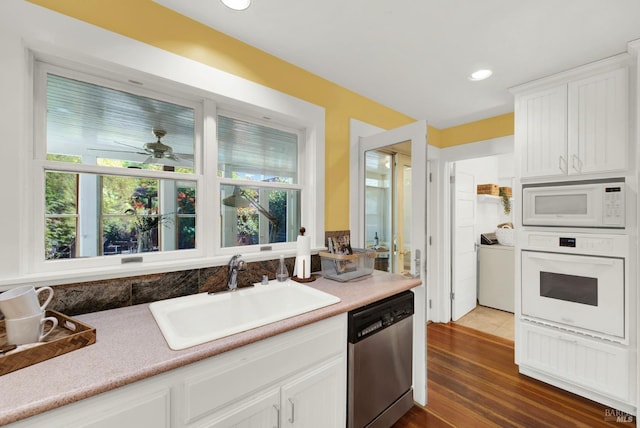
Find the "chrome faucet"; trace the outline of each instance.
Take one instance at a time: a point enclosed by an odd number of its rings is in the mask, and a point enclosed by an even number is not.
[[[227,289],[231,291],[237,289],[237,275],[239,271],[245,271],[245,263],[240,254],[233,256],[229,263],[229,276],[227,285]]]

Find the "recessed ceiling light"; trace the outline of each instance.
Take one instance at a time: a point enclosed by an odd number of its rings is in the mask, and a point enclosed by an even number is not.
[[[234,10],[238,10],[239,11],[247,9],[251,4],[251,0],[221,0],[222,3],[226,6]]]
[[[484,80],[492,75],[492,71],[488,69],[481,69],[474,72],[469,76],[469,80],[476,81]]]

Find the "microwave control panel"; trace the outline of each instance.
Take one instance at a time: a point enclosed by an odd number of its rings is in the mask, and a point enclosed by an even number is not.
[[[625,226],[625,194],[623,185],[622,185],[607,186],[603,188],[603,224],[606,226]]]
[[[627,240],[628,238],[624,235],[607,235],[562,233],[529,232],[524,234],[522,246],[522,250],[534,250],[550,252],[560,252],[576,254],[589,254],[610,256],[615,257],[624,256],[628,253]]]

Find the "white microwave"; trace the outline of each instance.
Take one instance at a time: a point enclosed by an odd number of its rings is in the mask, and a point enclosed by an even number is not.
[[[601,228],[623,229],[625,225],[625,187],[624,178],[617,179],[598,180],[536,184],[525,184],[522,189],[523,215],[522,222],[523,226],[568,227]]]

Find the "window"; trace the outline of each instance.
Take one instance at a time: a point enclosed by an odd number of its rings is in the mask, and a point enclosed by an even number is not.
[[[44,181],[44,260],[54,260],[193,249],[197,247],[197,191],[200,172],[196,169],[195,154],[196,132],[199,126],[195,119],[201,116],[199,104],[156,94],[145,93],[141,90],[40,63],[37,75],[36,96],[44,100],[43,120],[44,124],[43,140],[36,151],[36,162]]]
[[[218,117],[218,175],[220,182],[220,195],[222,223],[221,247],[291,242],[295,241],[300,227],[301,217],[301,188],[298,171],[298,158],[301,136],[299,131],[260,123],[256,120],[248,120],[222,113]]]
[[[58,271],[61,262],[69,265],[68,269],[94,268],[121,264],[120,258],[135,261],[174,261],[226,256],[242,247],[242,253],[256,252],[272,258],[264,250],[293,251],[301,225],[312,231],[321,214],[312,209],[321,192],[305,201],[304,195],[316,194],[310,189],[323,188],[313,183],[323,164],[316,157],[324,148],[314,140],[324,138],[322,133],[291,115],[274,114],[278,118],[270,119],[250,108],[252,115],[246,115],[242,104],[233,104],[233,110],[220,109],[213,99],[203,96],[193,100],[138,85],[102,78],[96,70],[89,74],[37,61],[35,69],[35,141],[33,163],[33,183],[45,183],[40,194],[35,194],[33,243],[37,251],[29,254],[35,271]],[[323,116],[317,115],[312,123],[324,124]],[[204,128],[217,131],[207,135],[205,144]]]

